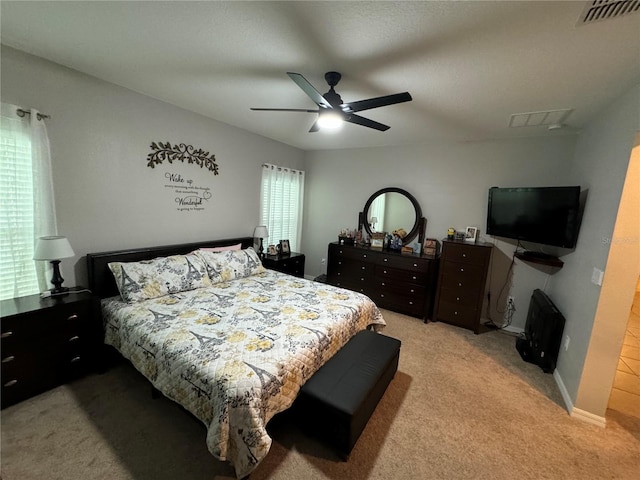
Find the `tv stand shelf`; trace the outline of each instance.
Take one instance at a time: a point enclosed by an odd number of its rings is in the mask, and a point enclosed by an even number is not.
[[[558,258],[550,255],[541,255],[534,252],[517,252],[513,255],[517,258],[527,262],[532,263],[560,268],[563,268],[564,262]]]

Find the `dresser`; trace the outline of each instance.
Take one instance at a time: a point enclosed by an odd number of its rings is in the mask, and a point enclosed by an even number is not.
[[[70,293],[61,297],[41,299],[39,295],[33,295],[2,301],[0,305],[1,353],[1,404],[3,408],[64,383],[87,372],[95,366],[94,358],[99,350],[101,334],[101,327],[99,321],[99,304],[97,298],[89,293]]]
[[[379,307],[427,320],[432,314],[437,278],[438,258],[434,256],[430,257],[416,254],[402,254],[398,252],[375,249],[368,247],[341,245],[336,242],[329,244],[327,274],[327,283],[365,294],[373,300]]]
[[[265,255],[262,260],[263,266],[266,268],[278,271],[299,277],[304,277],[305,259],[305,255],[300,253],[292,252],[290,254],[272,255]]]
[[[490,262],[493,245],[481,242],[475,243],[466,243],[462,241],[455,241],[443,240],[441,260],[433,319],[472,330],[476,333],[480,333],[480,321],[488,269]]]

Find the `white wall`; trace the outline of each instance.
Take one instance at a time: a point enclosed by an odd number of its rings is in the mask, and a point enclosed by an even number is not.
[[[516,186],[561,185],[567,181],[575,142],[575,136],[559,136],[551,138],[514,139],[499,141],[326,151],[307,152],[305,159],[308,182],[306,189],[304,237],[304,252],[307,256],[306,274],[312,276],[326,272],[326,265],[321,265],[321,260],[327,257],[328,242],[336,241],[340,228],[357,228],[358,212],[362,210],[369,196],[379,189],[390,186],[404,188],[417,199],[427,220],[426,237],[444,239],[448,227],[463,229],[467,226],[479,226],[481,240],[496,241],[490,277],[490,288],[492,296],[492,318],[502,324],[502,316],[494,309],[497,297],[505,283],[515,243],[486,237],[483,232],[486,227],[487,190],[492,186]],[[509,294],[509,283],[503,293],[499,309],[503,310],[507,294],[515,295],[517,311],[514,317],[514,326],[524,328],[530,296],[534,288],[543,288],[549,272],[517,261],[513,270],[513,287]]]
[[[259,217],[260,165],[265,162],[297,168],[303,168],[302,151],[184,110],[2,45],[1,58],[2,101],[38,110],[51,116],[47,123],[51,149],[59,233],[67,236],[77,256],[61,263],[66,286],[86,283],[85,254],[89,252],[251,235]],[[214,154],[219,167],[219,176],[193,165],[176,162],[172,165],[165,163],[153,169],[146,164],[152,141],[189,144]],[[204,210],[179,211],[175,202],[177,193],[164,176],[168,173],[176,173],[200,188],[210,188],[211,198],[203,202]]]

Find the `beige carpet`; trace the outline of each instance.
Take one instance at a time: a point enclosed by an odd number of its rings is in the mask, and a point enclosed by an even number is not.
[[[399,370],[347,462],[342,462],[330,448],[305,436],[285,414],[276,418],[270,427],[274,441],[270,453],[250,479],[516,479],[637,479],[640,468],[640,420],[610,411],[605,429],[568,417],[552,375],[520,360],[513,338],[496,331],[479,335],[441,323],[424,325],[420,320],[384,311],[388,326],[384,333],[403,340]],[[168,399],[151,400],[149,384],[131,367],[123,363],[103,375],[92,375],[1,411],[2,426],[1,463],[2,480],[183,480],[234,479],[232,468],[214,459],[205,448],[205,427]]]

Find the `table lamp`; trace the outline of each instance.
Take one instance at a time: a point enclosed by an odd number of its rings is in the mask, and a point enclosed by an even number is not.
[[[264,238],[268,238],[268,231],[267,226],[263,225],[259,225],[261,226],[256,226],[254,230],[254,238],[260,238],[259,253],[260,258],[263,258],[263,240]]]
[[[61,286],[64,280],[60,273],[59,267],[60,259],[65,258],[73,257],[75,254],[66,237],[62,236],[45,236],[37,239],[34,257],[34,260],[50,261],[53,268],[53,276],[50,282],[55,286],[50,290],[52,295],[61,294],[67,292],[69,288]]]

